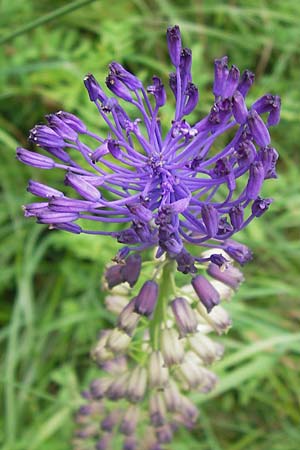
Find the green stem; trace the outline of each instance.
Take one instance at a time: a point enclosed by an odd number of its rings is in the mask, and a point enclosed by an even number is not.
[[[86,5],[95,1],[96,0],[78,0],[73,2],[59,8],[39,18],[24,25],[13,32],[8,34],[0,39],[0,45],[11,40],[18,36],[19,36],[29,31],[38,27],[39,26],[49,22],[57,18],[69,13]]]
[[[159,346],[159,342],[161,330],[161,324],[167,320],[167,311],[168,301],[173,292],[174,281],[173,283],[175,268],[175,261],[170,259],[164,265],[162,271],[161,277],[159,281],[159,295],[156,307],[154,313],[153,317],[150,323],[150,336],[153,349],[158,350]]]

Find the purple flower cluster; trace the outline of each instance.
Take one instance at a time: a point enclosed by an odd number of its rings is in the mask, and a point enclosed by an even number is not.
[[[185,274],[196,272],[194,262],[203,260],[190,254],[185,245],[189,243],[222,249],[243,265],[251,256],[250,250],[233,241],[231,237],[268,209],[272,200],[259,196],[265,179],[276,177],[275,167],[278,156],[270,141],[269,127],[277,124],[280,117],[280,98],[267,93],[247,108],[245,98],[254,80],[254,75],[246,70],[241,76],[237,66],[228,67],[227,56],[216,60],[213,89],[214,103],[208,115],[195,123],[188,123],[187,116],[197,108],[199,94],[191,75],[192,51],[182,47],[179,26],[174,26],[166,31],[170,58],[175,70],[169,77],[170,88],[175,97],[176,109],[169,130],[163,134],[159,114],[166,101],[166,91],[161,79],[154,75],[152,84],[145,89],[139,79],[116,62],[110,64],[106,84],[114,96],[109,96],[90,73],[85,77],[84,83],[90,98],[108,128],[107,136],[103,137],[93,133],[74,115],[62,111],[46,116],[48,124],[34,126],[28,139],[49,155],[17,148],[17,158],[24,163],[42,169],[58,168],[65,171],[65,184],[75,193],[75,197],[35,181],[29,181],[28,191],[45,200],[25,205],[25,215],[37,217],[37,222],[74,233],[110,235],[126,246],[123,250],[124,258],[133,250],[137,252],[156,245],[158,258],[165,253],[177,261],[178,269]],[[221,148],[217,138],[229,134],[226,145]],[[114,231],[104,231],[106,223],[119,225]],[[102,229],[88,225],[90,221],[102,223]],[[221,266],[224,261],[212,257],[211,262]],[[130,115],[123,107],[129,103]]]

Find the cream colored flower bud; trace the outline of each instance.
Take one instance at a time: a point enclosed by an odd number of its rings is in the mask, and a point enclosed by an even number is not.
[[[108,337],[106,347],[113,352],[118,354],[119,353],[121,354],[125,352],[129,345],[131,340],[130,336],[129,336],[123,331],[116,328],[112,330],[112,331]]]
[[[132,435],[135,431],[140,413],[139,407],[135,405],[131,405],[126,411],[120,426],[120,430],[122,434],[128,435]]]
[[[201,383],[203,380],[202,367],[198,365],[193,361],[189,359],[186,359],[179,367],[179,371],[182,375],[190,388],[193,389],[197,388]]]
[[[113,356],[112,352],[107,349],[106,346],[108,338],[110,334],[109,330],[105,330],[102,333],[100,338],[95,346],[91,351],[91,355],[92,359],[98,363],[102,363],[112,358],[113,358]]]
[[[167,384],[169,375],[169,373],[168,369],[164,366],[164,361],[162,355],[160,351],[155,351],[153,352],[152,352],[149,358],[149,384],[151,388],[158,387],[163,387]]]
[[[173,412],[180,410],[181,395],[176,382],[174,380],[170,379],[168,386],[165,388],[163,392],[164,398],[166,405],[168,411]]]
[[[119,315],[128,302],[128,298],[126,296],[114,294],[106,296],[104,301],[107,310],[116,315]]]
[[[140,318],[140,315],[134,312],[135,304],[135,298],[133,298],[122,310],[119,316],[118,320],[118,324],[119,328],[126,332],[129,336],[131,336],[136,327],[138,322]]]
[[[188,340],[192,350],[197,354],[204,364],[208,365],[212,364],[216,360],[220,359],[223,353],[223,345],[213,342],[208,336],[198,333],[189,338]]]
[[[232,324],[232,321],[228,313],[224,308],[219,305],[213,309],[208,315],[210,323],[214,329],[219,333],[217,334],[222,334],[228,332]]]
[[[184,356],[184,346],[182,340],[180,340],[178,333],[175,329],[171,328],[172,329],[164,329],[161,334],[161,350],[165,365],[170,366],[176,364],[182,363]]]
[[[147,373],[146,369],[140,366],[136,366],[131,373],[130,375],[129,373],[129,378],[127,388],[127,396],[128,400],[135,403],[141,401],[144,396],[147,384]]]
[[[113,380],[107,390],[106,395],[110,400],[117,400],[122,398],[125,397],[127,391],[127,387],[129,375],[127,372],[122,374]]]
[[[204,393],[207,393],[211,391],[215,386],[218,381],[218,376],[217,378],[216,374],[205,368],[202,368],[202,381],[200,387],[200,391]]]
[[[166,407],[162,393],[158,392],[156,392],[151,395],[149,402],[150,416],[151,422],[154,427],[158,427],[164,425],[166,417]]]

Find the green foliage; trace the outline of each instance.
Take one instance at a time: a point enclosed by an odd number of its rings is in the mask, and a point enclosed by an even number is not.
[[[82,87],[82,79],[86,72],[92,72],[100,79],[104,79],[107,63],[118,59],[146,81],[155,73],[166,79],[170,66],[167,59],[164,33],[167,25],[177,23],[182,27],[185,45],[193,47],[194,77],[201,90],[202,100],[197,114],[203,114],[211,102],[212,64],[215,57],[228,54],[230,61],[257,73],[257,82],[251,93],[253,99],[266,91],[280,94],[283,99],[282,123],[273,134],[273,142],[280,152],[279,179],[266,184],[264,195],[276,198],[268,214],[252,224],[239,238],[254,249],[255,259],[245,270],[247,281],[229,306],[235,326],[222,340],[227,349],[225,359],[217,365],[221,383],[211,395],[196,397],[201,409],[199,428],[191,433],[185,430],[179,432],[172,450],[297,450],[300,446],[299,294],[300,208],[299,159],[300,63],[300,3],[293,0],[203,1],[190,0],[78,1],[67,3],[63,1],[2,0],[0,27],[3,42],[0,51],[0,143],[1,159],[0,260],[1,324],[0,339],[2,351],[0,388],[4,403],[0,436],[3,450],[68,450],[72,428],[72,412],[79,401],[79,392],[96,371],[89,361],[88,352],[98,330],[112,319],[102,308],[100,280],[104,265],[116,253],[116,245],[108,240],[89,236],[70,236],[62,232],[51,232],[23,218],[20,206],[30,198],[25,192],[27,178],[33,177],[58,186],[61,181],[58,173],[39,173],[23,166],[14,159],[15,146],[26,145],[27,131],[47,113],[62,108],[76,113],[94,129],[101,130],[102,126]],[[171,102],[161,118],[166,125],[172,107]]]

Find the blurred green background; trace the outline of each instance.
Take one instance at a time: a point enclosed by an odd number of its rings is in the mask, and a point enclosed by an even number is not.
[[[273,145],[280,151],[279,179],[266,182],[263,193],[276,199],[268,214],[255,222],[240,237],[255,253],[254,261],[245,268],[246,282],[229,306],[235,326],[222,340],[227,349],[225,359],[216,366],[221,380],[217,389],[209,396],[198,398],[201,411],[198,429],[190,433],[184,430],[178,433],[171,450],[298,450],[300,446],[300,300],[300,185],[299,163],[300,141],[300,3],[296,0],[174,1],[162,0],[74,1],[0,0],[0,153],[1,206],[0,210],[1,260],[0,280],[1,304],[0,316],[1,374],[0,389],[4,404],[0,440],[3,450],[68,450],[72,430],[72,414],[81,390],[96,372],[87,355],[98,330],[110,319],[103,310],[100,279],[104,264],[115,254],[115,243],[97,237],[69,235],[63,232],[52,232],[22,217],[21,205],[31,200],[25,189],[29,177],[58,186],[62,182],[60,173],[30,169],[17,162],[14,155],[16,145],[27,146],[28,130],[43,119],[44,114],[62,109],[78,114],[94,131],[103,127],[84,90],[81,79],[90,71],[101,81],[106,75],[107,65],[112,59],[121,62],[148,84],[154,72],[165,80],[171,69],[166,50],[165,30],[168,25],[180,24],[185,45],[193,48],[193,76],[202,93],[197,115],[206,114],[213,100],[211,92],[214,58],[227,54],[241,70],[248,68],[256,73],[256,82],[250,93],[249,102],[266,92],[282,95],[282,122],[272,133]],[[173,107],[171,100],[162,119],[166,121]]]

